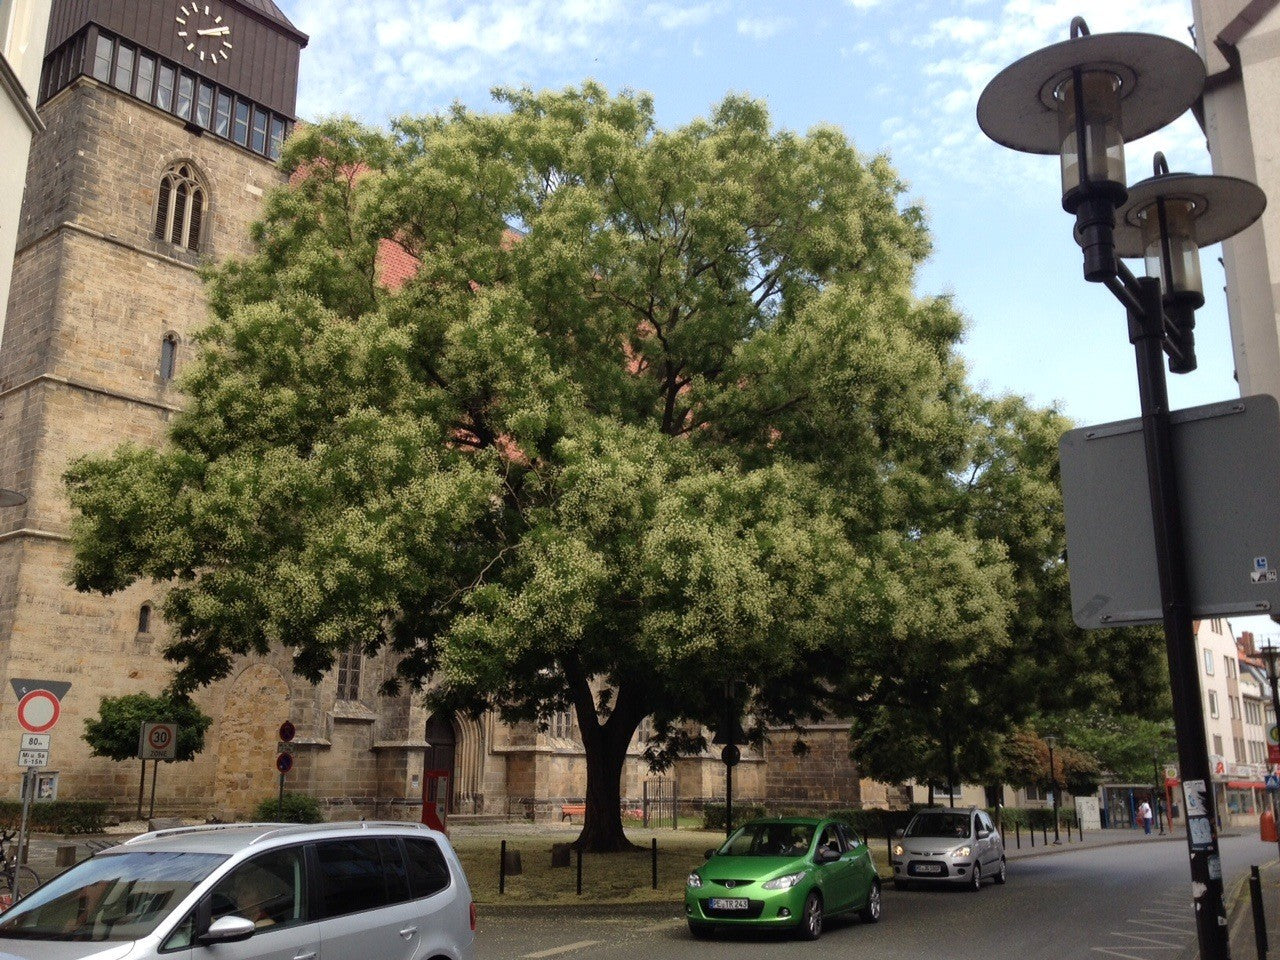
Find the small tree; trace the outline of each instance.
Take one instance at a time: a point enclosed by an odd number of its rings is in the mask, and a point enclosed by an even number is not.
[[[205,733],[213,720],[186,696],[167,694],[154,696],[144,692],[116,697],[102,697],[98,718],[86,718],[84,738],[91,748],[92,755],[119,761],[137,758],[141,726],[145,723],[162,722],[175,724],[178,730],[175,760],[190,761],[204,748]]]

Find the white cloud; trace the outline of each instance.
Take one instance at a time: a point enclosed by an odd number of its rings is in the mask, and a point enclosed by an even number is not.
[[[791,21],[784,17],[763,17],[761,18],[743,18],[738,20],[737,29],[739,33],[757,40],[766,40],[776,35],[789,26]]]
[[[650,4],[643,12],[646,18],[654,21],[664,29],[673,30],[704,23],[710,19],[717,11],[718,3],[708,3],[691,5],[663,2]]]

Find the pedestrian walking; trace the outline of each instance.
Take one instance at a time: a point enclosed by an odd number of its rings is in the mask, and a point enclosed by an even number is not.
[[[1139,808],[1139,816],[1142,821],[1145,834],[1150,835],[1152,831],[1153,815],[1152,807],[1148,801],[1144,799]]]

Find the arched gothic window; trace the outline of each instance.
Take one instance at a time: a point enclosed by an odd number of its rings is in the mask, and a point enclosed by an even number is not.
[[[138,618],[138,633],[145,634],[150,632],[152,607],[148,604],[143,604],[140,608]]]
[[[175,377],[178,342],[177,334],[169,333],[164,338],[162,342],[162,350],[160,364],[160,375],[162,380],[169,381]]]
[[[198,250],[201,236],[201,228],[205,213],[206,195],[190,163],[181,163],[167,169],[160,180],[156,211],[154,235],[156,239],[163,240],[192,251]]]

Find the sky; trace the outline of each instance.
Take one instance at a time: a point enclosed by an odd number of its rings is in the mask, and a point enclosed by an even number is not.
[[[988,141],[974,120],[978,95],[999,69],[1041,47],[1067,39],[1072,16],[1084,16],[1092,32],[1153,32],[1191,43],[1191,0],[683,0],[277,0],[296,25],[312,38],[302,57],[298,113],[307,120],[343,113],[379,126],[400,115],[438,112],[459,101],[474,109],[493,109],[490,92],[496,85],[559,89],[592,78],[613,91],[636,90],[653,94],[659,125],[673,127],[705,114],[728,93],[746,93],[767,102],[776,126],[802,132],[820,124],[836,125],[867,155],[886,153],[909,187],[908,198],[926,209],[935,249],[918,274],[918,295],[949,294],[969,322],[962,350],[974,385],[994,394],[1015,393],[1059,409],[1082,426],[1138,416],[1137,385],[1123,310],[1104,288],[1084,282],[1070,217],[1061,210],[1057,158],[1018,154]],[[1201,253],[1207,303],[1197,316],[1198,371],[1169,379],[1171,402],[1176,409],[1237,397],[1218,248]],[[1127,148],[1129,183],[1151,176],[1153,152],[1162,150],[1172,171],[1211,172],[1204,136],[1190,115]],[[1276,625],[1262,620],[1241,626],[1272,633]]]

